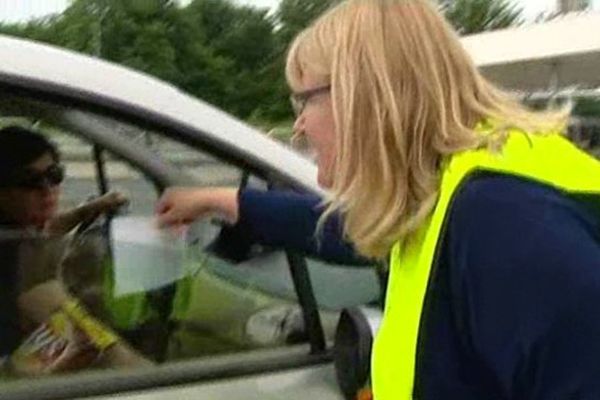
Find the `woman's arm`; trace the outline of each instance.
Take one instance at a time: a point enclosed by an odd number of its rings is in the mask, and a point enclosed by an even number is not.
[[[322,231],[317,232],[317,225],[323,211],[320,198],[312,194],[278,190],[262,191],[247,189],[239,191],[232,188],[209,188],[203,189],[175,188],[167,191],[160,201],[157,208],[159,223],[164,226],[178,226],[212,214],[221,215],[228,223],[212,249],[221,255],[236,260],[245,259],[253,244],[257,244],[301,252],[306,255],[320,258],[326,261],[344,264],[369,265],[374,263],[357,255],[351,244],[344,240],[339,216],[332,216],[324,223]]]

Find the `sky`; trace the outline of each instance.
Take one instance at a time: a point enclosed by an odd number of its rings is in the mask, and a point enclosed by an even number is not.
[[[38,17],[51,13],[61,12],[68,4],[69,0],[0,0],[0,21],[8,22],[25,21],[31,18]],[[517,0],[524,8],[526,17],[532,18],[543,11],[552,10],[556,4],[556,0]],[[275,8],[280,0],[234,0],[239,3],[253,5],[257,7],[262,7]],[[595,9],[600,10],[600,0],[591,0]],[[185,3],[191,0],[180,0]]]

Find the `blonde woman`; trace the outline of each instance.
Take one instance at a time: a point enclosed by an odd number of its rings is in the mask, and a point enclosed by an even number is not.
[[[600,163],[572,146],[561,135],[569,117],[568,109],[534,113],[486,80],[477,70],[452,29],[429,2],[418,0],[348,0],[328,11],[297,37],[289,50],[286,72],[296,113],[295,132],[305,135],[317,154],[320,184],[331,190],[325,211],[297,194],[238,192],[232,189],[194,190],[177,189],[166,193],[159,206],[160,222],[168,225],[201,217],[207,211],[219,211],[256,238],[310,251],[315,248],[283,227],[307,227],[305,239],[320,219],[329,235],[323,246],[346,237],[363,257],[389,259],[390,271],[383,323],[377,336],[372,359],[372,381],[375,399],[600,399],[600,315],[595,311],[600,298]],[[340,221],[342,235],[326,229],[329,215]],[[272,239],[278,228],[281,238]]]

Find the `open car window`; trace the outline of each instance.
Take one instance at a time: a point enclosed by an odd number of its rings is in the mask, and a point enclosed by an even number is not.
[[[213,379],[218,376],[322,362],[327,359],[327,346],[314,347],[314,335],[332,341],[339,313],[343,307],[376,302],[381,294],[375,270],[350,268],[307,262],[309,285],[301,286],[291,272],[289,255],[281,251],[261,251],[249,260],[237,264],[216,256],[207,250],[220,231],[219,221],[208,220],[193,224],[186,233],[158,232],[154,224],[153,210],[162,190],[173,185],[209,186],[222,185],[237,187],[246,182],[265,191],[273,183],[268,174],[256,174],[251,163],[237,163],[177,140],[159,128],[116,118],[105,112],[100,115],[87,109],[21,96],[5,95],[0,102],[0,126],[16,125],[39,132],[57,147],[67,177],[60,185],[60,206],[54,217],[58,220],[71,212],[89,206],[114,190],[128,197],[128,203],[78,219],[70,228],[57,233],[11,224],[1,226],[0,249],[5,253],[3,291],[8,306],[5,310],[7,344],[3,354],[3,378],[0,382],[11,393],[29,389],[22,381],[53,382],[62,379],[82,379],[91,371],[101,377],[117,369],[148,371],[161,366],[193,361],[203,372],[194,379]],[[316,298],[312,319],[322,331],[311,333],[312,325],[307,326],[306,296]],[[343,281],[349,286],[332,293],[330,281]],[[98,388],[98,394],[119,391],[118,386]],[[168,379],[180,380],[175,373]]]

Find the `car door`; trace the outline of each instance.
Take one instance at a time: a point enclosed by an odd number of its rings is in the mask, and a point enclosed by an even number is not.
[[[201,250],[190,254],[189,264],[196,267],[163,286],[146,288],[134,301],[137,315],[124,322],[104,321],[137,350],[155,362],[155,366],[128,370],[86,369],[34,380],[22,377],[3,383],[3,398],[77,398],[93,396],[103,397],[129,393],[136,398],[147,396],[209,398],[303,398],[307,395],[323,398],[341,398],[331,361],[330,345],[341,308],[379,300],[379,287],[374,270],[317,265],[293,254],[266,251],[241,266],[210,256]],[[86,93],[85,101],[71,94],[68,87],[54,86],[51,91],[30,82],[5,79],[0,90],[0,119],[6,123],[23,123],[51,136],[62,148],[70,175],[65,184],[64,207],[75,205],[90,193],[98,194],[114,188],[128,193],[131,201],[129,216],[151,217],[154,202],[164,188],[173,185],[239,185],[247,178],[254,186],[266,188],[275,183],[297,187],[305,185],[307,176],[279,166],[285,160],[269,163],[246,153],[247,148],[220,143],[200,129],[182,128],[183,123],[146,109],[143,113],[122,104],[107,106],[101,94]],[[349,275],[343,295],[332,297],[327,281]],[[206,222],[202,228],[209,236],[218,231],[218,227]],[[285,155],[278,145],[268,143],[269,148]],[[280,330],[283,322],[291,326],[292,332]],[[251,136],[244,141],[255,146]]]

